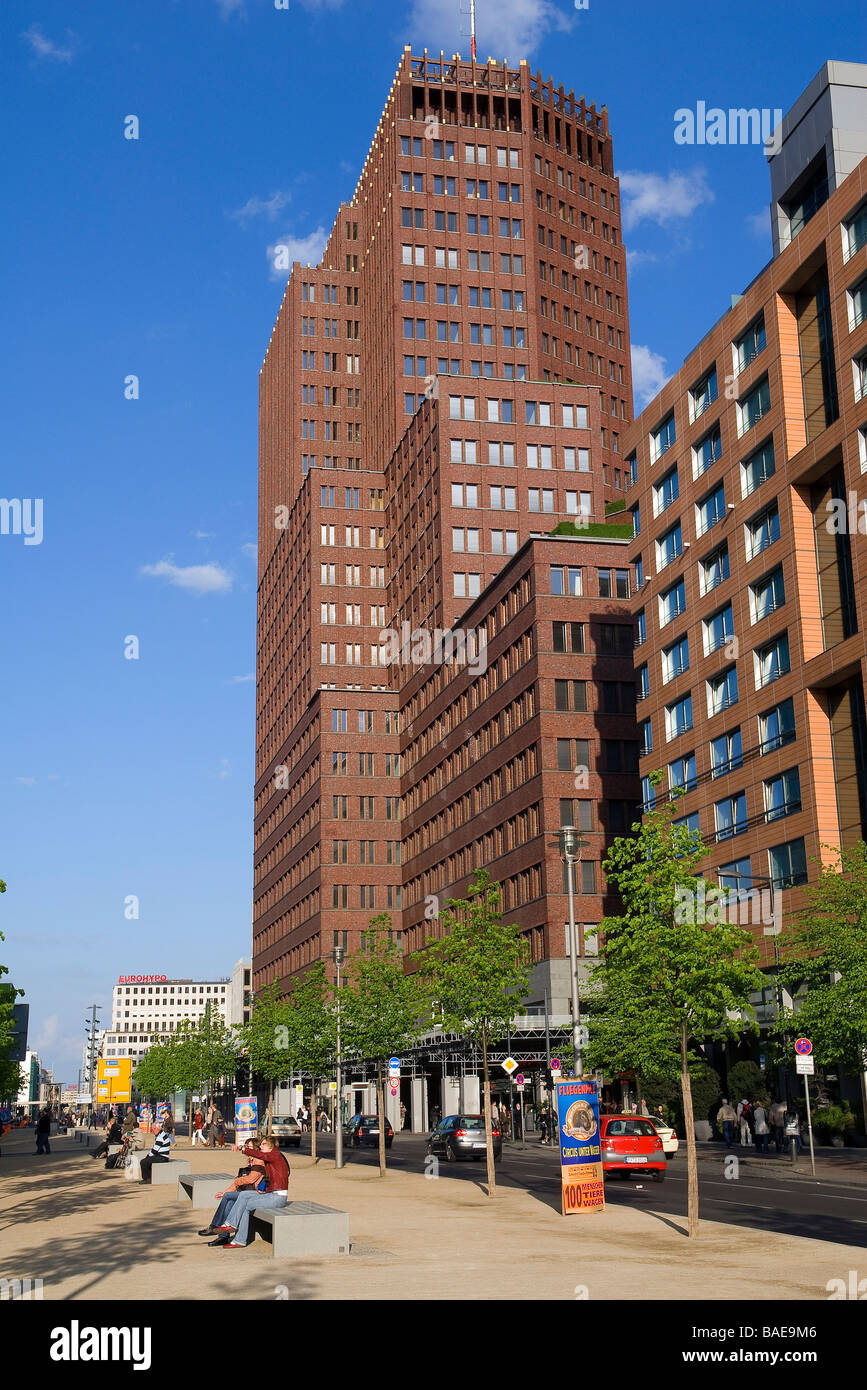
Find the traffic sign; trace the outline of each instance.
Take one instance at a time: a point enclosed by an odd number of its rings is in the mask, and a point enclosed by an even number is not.
[[[552,1071],[561,1071],[561,1064],[560,1059],[556,1057],[552,1057],[550,1060],[550,1066]]]
[[[796,1074],[811,1075],[815,1075],[815,1064],[812,1056],[798,1056],[796,1059]]]
[[[332,1094],[336,1093],[337,1089],[337,1084],[334,1080],[329,1083],[329,1092]]]
[[[514,1079],[516,1086],[523,1086],[525,1079],[523,1075],[519,1073]]]
[[[556,1081],[560,1079],[562,1075],[562,1071],[559,1069],[552,1069],[551,1075],[553,1080]]]
[[[401,1063],[400,1058],[396,1057],[390,1058],[388,1063],[389,1071],[400,1071]]]
[[[813,1048],[812,1043],[807,1037],[799,1037],[795,1043],[795,1051],[800,1056],[808,1056],[812,1054]]]
[[[508,1057],[502,1062],[502,1066],[509,1076],[516,1070],[519,1064],[512,1057]]]

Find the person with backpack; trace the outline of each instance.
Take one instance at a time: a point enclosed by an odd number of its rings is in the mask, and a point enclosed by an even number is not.
[[[737,1115],[740,1127],[740,1143],[742,1147],[748,1147],[752,1146],[751,1122],[752,1116],[752,1107],[749,1101],[745,1098],[740,1101],[737,1108]]]
[[[50,1114],[47,1109],[42,1109],[39,1114],[35,1127],[36,1143],[36,1154],[51,1154],[49,1139],[51,1124]]]

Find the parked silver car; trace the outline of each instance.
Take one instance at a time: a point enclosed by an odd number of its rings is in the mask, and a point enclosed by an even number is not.
[[[279,1117],[275,1116],[272,1121],[272,1134],[277,1140],[280,1147],[289,1146],[300,1148],[301,1140],[301,1131],[298,1121],[292,1116]]]

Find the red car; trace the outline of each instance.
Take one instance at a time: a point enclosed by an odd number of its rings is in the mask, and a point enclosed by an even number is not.
[[[639,1115],[602,1115],[600,1119],[601,1153],[604,1174],[615,1173],[624,1178],[631,1173],[649,1171],[658,1183],[664,1179],[666,1168],[666,1159],[662,1140],[651,1120]]]

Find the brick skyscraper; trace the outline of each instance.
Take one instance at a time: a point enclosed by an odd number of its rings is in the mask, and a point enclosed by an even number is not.
[[[353,951],[373,913],[387,910],[410,948],[419,944],[427,895],[462,892],[474,867],[484,862],[508,887],[505,906],[529,935],[535,963],[564,958],[565,885],[550,831],[571,818],[589,830],[615,832],[638,798],[627,540],[604,516],[627,482],[619,444],[631,411],[625,260],[607,114],[528,70],[406,52],[400,63],[351,203],[341,205],[319,268],[293,267],[261,374],[257,751],[255,825],[254,986],[289,978],[342,943]],[[487,668],[383,663],[381,632],[462,624],[484,634]],[[594,925],[602,916],[593,842],[578,887],[578,917]],[[560,538],[549,533],[576,519],[590,526]],[[586,758],[590,772],[576,784],[574,768]]]

